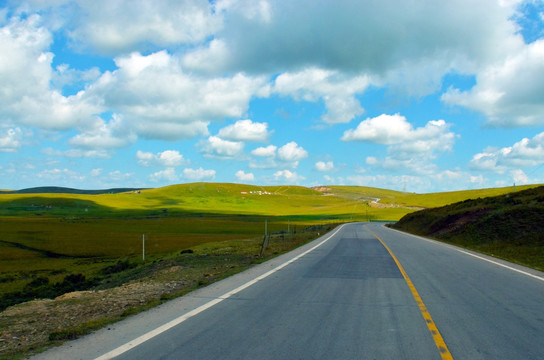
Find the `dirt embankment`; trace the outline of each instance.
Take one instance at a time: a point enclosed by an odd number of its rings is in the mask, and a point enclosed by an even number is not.
[[[152,301],[180,291],[194,285],[185,281],[159,281],[143,280],[133,282],[114,288],[95,291],[80,291],[68,293],[53,299],[44,299],[36,300],[10,307],[0,313],[0,357],[27,351],[37,350],[49,343],[51,338],[69,339],[78,335],[82,325],[93,323],[104,324],[106,319],[119,319],[125,314],[130,313],[132,309],[143,306]],[[164,275],[181,278],[182,267],[176,266],[163,271]]]

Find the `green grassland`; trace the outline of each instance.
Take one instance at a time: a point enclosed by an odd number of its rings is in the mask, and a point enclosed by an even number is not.
[[[394,227],[409,232],[430,237],[481,252],[544,271],[544,186],[512,193],[490,197],[467,200],[438,208],[428,209],[412,213],[402,218]]]
[[[142,250],[142,235],[146,233],[146,253],[149,260],[157,259],[176,252],[209,243],[248,241],[254,242],[255,249],[259,249],[266,221],[269,233],[300,232],[310,226],[355,221],[397,220],[414,211],[413,207],[429,207],[467,199],[511,192],[512,188],[489,189],[431,194],[410,194],[377,188],[350,186],[330,186],[320,190],[297,186],[278,186],[266,187],[236,184],[194,183],[117,193],[84,194],[80,193],[10,193],[0,194],[0,293],[19,291],[37,279],[47,278],[50,283],[61,282],[70,274],[81,274],[89,279],[121,261],[141,262]]]
[[[380,201],[394,199],[405,196],[406,194],[402,192],[391,190],[376,188],[372,187],[354,186],[328,186],[324,188],[324,193],[337,197],[353,200],[363,200],[361,201],[369,200],[380,199]]]
[[[395,196],[385,197],[381,201],[382,203],[389,204],[393,204],[410,207],[429,208],[438,207],[466,200],[467,199],[474,199],[486,197],[502,195],[510,193],[514,191],[519,191],[536,187],[537,185],[524,185],[522,186],[510,187],[469,190],[436,193],[418,194],[413,193],[397,194]]]

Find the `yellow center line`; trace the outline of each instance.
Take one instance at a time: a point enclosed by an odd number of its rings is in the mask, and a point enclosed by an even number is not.
[[[403,276],[415,300],[424,319],[443,360],[454,360],[431,316],[415,287],[402,266],[396,257],[387,245],[382,241],[383,240],[365,226],[363,227],[369,232],[376,237],[389,253],[395,262]]]

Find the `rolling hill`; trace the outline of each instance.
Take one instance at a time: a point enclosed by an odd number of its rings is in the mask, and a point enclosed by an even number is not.
[[[0,215],[23,215],[33,213],[56,215],[81,215],[108,216],[127,213],[199,213],[274,216],[296,216],[331,217],[341,220],[398,220],[403,216],[418,209],[440,206],[468,199],[509,193],[513,191],[512,187],[425,194],[407,193],[377,188],[357,186],[323,186],[311,188],[296,186],[262,186],[222,183],[189,183],[149,189],[128,189],[82,190],[54,187],[48,187],[25,189],[14,192],[0,192]],[[537,185],[528,185],[517,189],[531,188]]]
[[[497,196],[467,200],[441,207],[414,212],[403,217],[393,227],[401,230],[451,243],[533,267],[544,270],[544,186]]]

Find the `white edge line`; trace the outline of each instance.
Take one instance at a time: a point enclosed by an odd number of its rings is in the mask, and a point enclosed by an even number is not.
[[[389,228],[389,229],[414,237],[414,238],[422,240],[452,248],[457,251],[465,254],[488,262],[505,268],[525,275],[536,279],[542,281],[544,281],[543,277],[536,275],[530,273],[501,263],[497,261],[492,260],[488,258],[474,254],[468,251],[463,250],[458,247],[454,245],[431,239],[426,238],[421,236],[408,233],[400,230],[394,229]]]
[[[530,273],[525,271],[521,270],[515,268],[487,258],[480,256],[474,254],[467,251],[462,250],[458,249],[454,249],[457,250],[457,251],[471,256],[494,264],[508,269],[525,275],[539,280],[544,281],[544,278]]]
[[[318,248],[335,236],[345,224],[344,224],[325,239],[313,247],[299,255],[269,271],[246,283],[231,291],[226,293],[187,313],[153,330],[152,330],[125,344],[112,350],[105,354],[95,359],[96,360],[107,360],[112,359],[159,335],[164,332],[180,324],[190,318],[206,310],[236,294],[273,274],[278,271]]]

